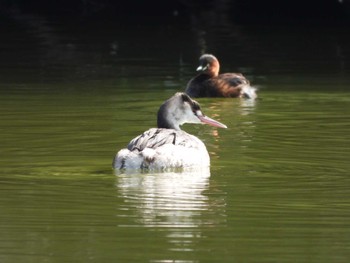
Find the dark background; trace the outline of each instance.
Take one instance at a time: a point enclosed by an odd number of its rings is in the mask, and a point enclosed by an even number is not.
[[[154,78],[159,79],[159,87],[163,87],[163,81],[170,76],[174,79],[173,86],[183,88],[195,72],[199,56],[204,53],[213,53],[220,59],[222,72],[241,72],[253,82],[262,85],[280,82],[286,83],[305,77],[312,79],[309,83],[314,84],[316,78],[319,83],[348,82],[350,50],[350,0],[214,0],[135,0],[123,1],[101,0],[0,0],[0,78],[2,83],[24,83],[71,82],[75,80],[100,80],[105,78],[132,79],[149,77],[154,83]],[[311,88],[319,88],[319,85],[306,85]],[[331,74],[335,79],[327,79]]]
[[[60,19],[75,22],[86,22],[91,21],[95,23],[102,22],[113,22],[134,24],[141,23],[185,23],[189,21],[191,17],[206,10],[215,12],[219,14],[222,12],[228,13],[232,22],[240,25],[249,24],[304,24],[327,25],[333,24],[342,25],[350,25],[350,0],[295,0],[291,1],[277,0],[218,0],[214,1],[202,0],[134,0],[124,1],[98,0],[38,0],[34,1],[22,0],[0,0],[0,10],[1,17],[6,19],[14,14],[26,14],[39,15],[48,18]]]

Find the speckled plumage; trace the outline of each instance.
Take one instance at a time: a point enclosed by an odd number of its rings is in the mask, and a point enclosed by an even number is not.
[[[184,93],[176,93],[175,95],[162,104],[158,112],[158,128],[152,128],[131,140],[127,147],[118,152],[113,161],[113,167],[117,169],[158,169],[175,168],[202,167],[210,165],[210,160],[208,152],[203,142],[196,137],[185,132],[180,129],[180,125],[187,123],[206,123],[215,127],[227,128],[224,124],[218,122],[207,117],[201,112],[199,104]]]
[[[181,130],[158,128],[152,128],[133,139],[128,145],[127,149],[120,150],[117,155],[114,162],[114,167],[120,169],[130,169],[134,168],[163,169],[169,167],[173,167],[180,168],[196,166],[210,166],[210,161],[209,156],[206,148],[203,142],[196,137]]]

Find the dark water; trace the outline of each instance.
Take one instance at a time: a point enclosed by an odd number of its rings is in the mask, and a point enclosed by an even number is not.
[[[169,26],[147,26],[91,28],[53,24],[36,17],[19,17],[2,28],[0,71],[0,155],[0,262],[348,262],[350,257],[350,163],[349,37],[346,28],[236,27],[224,21],[210,21],[200,27],[194,22],[188,29]],[[259,88],[260,99],[255,102],[229,99],[200,99],[203,110],[208,116],[214,117],[228,126],[226,130],[205,126],[185,125],[183,129],[201,138],[211,154],[211,170],[197,172],[167,173],[116,174],[111,168],[112,156],[132,138],[155,124],[155,114],[161,102],[183,88],[197,65],[197,56],[203,51],[213,52],[222,60],[222,71],[243,71]]]

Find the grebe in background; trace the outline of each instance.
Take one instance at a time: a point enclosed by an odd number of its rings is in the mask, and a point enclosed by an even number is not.
[[[255,99],[257,97],[256,92],[256,88],[250,86],[250,82],[240,73],[229,73],[219,74],[220,66],[218,59],[214,56],[210,54],[203,54],[199,59],[200,66],[197,69],[200,73],[189,81],[185,92],[192,97],[235,97]]]
[[[115,157],[113,163],[113,167],[117,169],[137,169],[139,168],[156,169],[198,167],[210,166],[210,160],[208,152],[203,142],[196,137],[185,132],[180,129],[180,125],[187,123],[201,123],[208,124],[215,127],[227,128],[225,125],[206,116],[202,112],[198,103],[190,98],[187,94],[178,92],[159,107],[157,120],[158,128],[151,128],[132,140],[125,149],[120,150]]]

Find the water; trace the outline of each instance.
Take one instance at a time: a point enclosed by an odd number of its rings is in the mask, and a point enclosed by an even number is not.
[[[54,25],[39,19],[29,18],[37,29],[12,26],[1,44],[3,50],[0,71],[0,146],[0,210],[0,262],[323,262],[348,262],[350,255],[350,201],[349,178],[350,118],[348,38],[342,29],[242,28],[208,26],[204,39],[198,28],[183,29],[163,27],[110,28],[102,32],[95,30],[84,32],[76,28]],[[162,102],[184,86],[196,67],[197,54],[204,47],[221,57],[223,70],[243,70],[260,89],[260,99],[255,102],[229,99],[200,99],[204,113],[226,124],[229,129],[218,129],[207,126],[185,125],[183,129],[203,139],[211,156],[211,170],[177,173],[116,173],[111,168],[112,156],[134,137],[155,124],[155,113]]]

